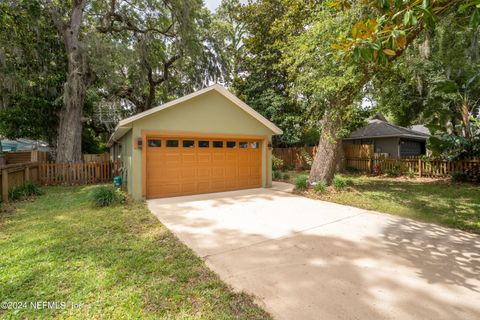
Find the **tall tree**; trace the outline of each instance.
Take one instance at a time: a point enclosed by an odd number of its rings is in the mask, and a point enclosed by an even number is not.
[[[58,38],[55,28],[52,24],[45,9],[41,6],[37,0],[22,0],[18,1],[0,1],[0,135],[13,139],[21,138],[42,139],[55,146],[57,133],[58,117],[57,115],[62,105],[61,100],[62,88],[65,78],[66,56],[64,55],[63,44]]]
[[[94,75],[90,71],[88,65],[88,57],[80,33],[81,28],[84,21],[84,14],[87,4],[87,0],[74,0],[68,5],[55,3],[50,0],[45,0],[45,4],[49,12],[58,34],[64,44],[65,51],[67,58],[67,71],[63,94],[64,104],[60,112],[60,120],[58,131],[56,159],[59,162],[72,162],[81,160],[82,122],[82,116],[86,92],[89,86],[93,83],[95,79]]]
[[[406,49],[426,27],[434,27],[435,17],[439,17],[451,10],[455,10],[460,1],[447,1],[443,0],[431,1],[390,1],[386,0],[378,1],[374,0],[364,1],[336,0],[320,6],[319,10],[323,12],[329,12],[332,7],[339,10],[331,14],[340,18],[350,14],[353,18],[350,23],[342,24],[342,28],[348,27],[350,31],[345,33],[338,39],[330,44],[331,50],[324,53],[338,56],[337,64],[343,64],[345,69],[350,65],[349,70],[354,71],[348,79],[343,79],[326,102],[328,106],[325,111],[322,121],[323,125],[319,145],[319,151],[315,157],[310,174],[310,182],[322,181],[330,182],[333,177],[338,161],[342,138],[345,128],[347,114],[355,99],[361,96],[366,86],[382,67],[390,63],[403,54]],[[313,94],[322,100],[324,93],[315,89],[320,79],[313,76],[304,81],[303,86],[312,90]],[[296,65],[300,66],[306,62],[315,65],[315,61],[319,61],[314,50],[305,51],[305,57]],[[316,29],[315,24],[324,24],[323,20],[317,19],[313,25],[309,25],[307,31]],[[338,77],[338,68],[332,67],[332,75]],[[324,40],[320,40],[319,46],[325,46]],[[336,18],[332,18],[332,24],[336,25]],[[304,41],[302,36],[298,38],[300,42]],[[323,61],[317,64],[319,68]]]
[[[301,100],[291,92],[292,75],[288,73],[288,66],[281,63],[291,36],[299,35],[303,33],[314,11],[316,1],[304,0],[285,1],[277,0],[263,0],[250,3],[241,9],[241,21],[245,24],[246,36],[243,40],[245,51],[239,65],[239,74],[233,83],[233,88],[240,97],[263,115],[278,125],[285,132],[281,137],[275,137],[274,145],[290,145],[301,144],[307,136],[315,134],[314,126],[315,110],[308,108],[308,104]]]

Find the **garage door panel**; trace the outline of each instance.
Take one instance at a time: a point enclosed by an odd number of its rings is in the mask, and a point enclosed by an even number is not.
[[[225,170],[225,177],[228,178],[234,178],[238,175],[238,171],[236,167],[227,167]]]
[[[183,148],[181,142],[179,147],[147,147],[146,169],[147,173],[147,197],[161,197],[200,193],[217,192],[246,188],[261,187],[261,164],[262,156],[261,149],[255,148],[249,143],[247,148],[239,148],[240,140],[232,147],[228,148],[225,140],[223,140],[223,147],[215,148],[213,141],[219,141],[223,139],[205,139],[211,142],[205,147],[199,147],[200,140],[206,140],[190,138],[195,141],[194,147]],[[157,138],[164,140],[166,138]]]
[[[225,159],[228,162],[236,162],[237,160],[237,154],[235,153],[227,153]]]
[[[197,167],[197,177],[200,178],[207,178],[211,176],[211,172],[213,170],[209,167],[207,167],[201,168],[203,167]]]
[[[211,161],[211,154],[207,154],[199,153],[197,156],[197,163],[200,164],[209,164]]]
[[[193,167],[187,167],[189,168],[184,168],[180,170],[182,179],[189,179],[196,180],[196,178],[197,168]]]
[[[225,168],[223,167],[214,167],[216,168],[212,168],[212,178],[224,178],[225,176]]]
[[[195,192],[202,193],[210,192],[211,188],[210,187],[210,181],[198,181],[197,184],[197,191]]]
[[[186,182],[188,183],[184,183],[181,185],[181,189],[182,193],[189,194],[196,193],[197,191],[197,183],[195,182]]]
[[[238,170],[238,176],[241,177],[247,177],[251,174],[250,173],[249,167],[239,167]]]
[[[182,164],[194,165],[196,162],[196,154],[194,153],[186,153],[188,154],[183,154],[181,155],[182,159]]]

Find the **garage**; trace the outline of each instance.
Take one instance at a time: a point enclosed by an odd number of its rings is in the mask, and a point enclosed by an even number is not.
[[[283,133],[278,127],[242,101],[225,88],[217,84],[203,89],[120,121],[109,141],[110,150],[113,160],[119,161],[123,189],[130,193],[134,199],[147,199],[209,193],[252,188],[269,188],[272,183],[272,137]]]
[[[188,137],[147,137],[147,153],[146,165],[147,177],[146,198],[153,198],[226,191],[261,187],[261,171],[262,165],[261,161],[262,155],[260,148],[261,142],[256,140]]]

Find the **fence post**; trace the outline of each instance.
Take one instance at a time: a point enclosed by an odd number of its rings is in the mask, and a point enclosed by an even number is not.
[[[419,177],[422,177],[422,161],[420,158],[418,161],[419,175]]]
[[[28,182],[29,180],[30,182],[30,167],[27,165],[24,170],[24,184]]]
[[[368,167],[370,175],[373,171],[373,161],[371,157],[369,157]]]
[[[8,203],[8,171],[7,169],[3,169],[2,172],[2,199],[4,203]]]

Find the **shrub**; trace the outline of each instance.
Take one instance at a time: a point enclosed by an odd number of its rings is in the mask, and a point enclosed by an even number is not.
[[[308,188],[308,176],[304,175],[301,175],[297,177],[295,181],[295,189],[298,190],[304,190]]]
[[[396,177],[400,176],[401,172],[401,165],[397,163],[395,164],[394,164],[392,168],[388,169],[385,170],[388,176],[392,177]]]
[[[93,205],[97,207],[101,207],[110,206],[122,202],[125,198],[122,192],[112,186],[99,186],[91,190],[89,194],[89,198]]]
[[[466,182],[468,179],[468,177],[466,173],[462,172],[456,172],[452,174],[452,180],[456,182]]]
[[[317,193],[322,193],[326,191],[327,187],[326,183],[324,181],[321,181],[317,182],[314,186],[314,191]]]
[[[40,188],[38,184],[33,182],[28,182],[23,185],[11,188],[8,193],[8,196],[11,201],[15,201],[20,199],[43,194],[43,192]]]
[[[409,178],[413,178],[416,177],[417,173],[416,175],[416,172],[410,169],[407,174]]]
[[[362,170],[356,167],[351,166],[347,166],[346,169],[347,172],[352,173],[361,173],[362,171]]]
[[[289,180],[290,179],[290,175],[288,173],[284,173],[282,177],[283,180]]]
[[[272,175],[273,180],[280,180],[282,178],[282,174],[281,172],[277,170],[273,170]]]
[[[333,187],[337,190],[341,190],[347,187],[349,183],[349,179],[347,179],[340,175],[335,175],[332,181],[332,183]]]
[[[272,164],[273,170],[278,170],[276,171],[282,170],[283,166],[284,166],[284,162],[283,160],[279,158],[274,155],[272,155]]]

